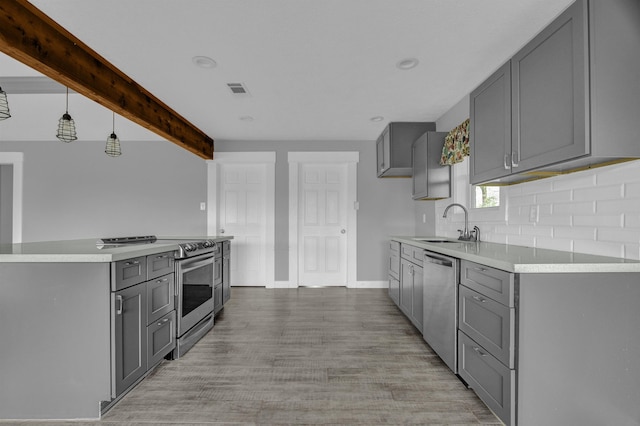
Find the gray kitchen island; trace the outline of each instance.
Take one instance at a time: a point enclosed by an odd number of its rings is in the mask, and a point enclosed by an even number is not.
[[[127,390],[136,384],[175,347],[176,335],[173,293],[174,283],[173,254],[179,248],[178,241],[159,240],[153,244],[108,246],[100,247],[94,239],[24,243],[0,246],[0,340],[2,344],[0,368],[0,419],[97,419],[105,409]],[[132,333],[118,336],[123,320],[141,324]],[[118,345],[133,346],[132,358],[123,360]],[[116,281],[133,280],[122,293],[114,291]],[[234,237],[204,237],[195,237],[215,242],[224,242]],[[139,297],[119,298],[121,294],[138,288]],[[133,314],[121,315],[126,303],[130,303]],[[131,271],[138,271],[141,277],[135,277],[126,270],[128,262]],[[127,375],[124,382],[118,379],[117,374]],[[137,370],[134,377],[127,370]],[[161,307],[155,310],[154,303]]]

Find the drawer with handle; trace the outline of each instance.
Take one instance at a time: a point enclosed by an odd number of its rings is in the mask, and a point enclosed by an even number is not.
[[[174,252],[165,252],[147,256],[147,279],[151,280],[151,279],[165,275],[174,272]]]
[[[514,294],[515,280],[515,274],[465,260],[461,260],[460,283],[480,293],[485,296],[505,305],[511,307],[515,306]]]
[[[147,275],[146,256],[123,260],[112,263],[112,286],[113,286],[112,290],[117,291],[142,282],[147,281]]]
[[[463,332],[458,331],[458,372],[461,378],[465,380],[487,406],[504,422],[508,425],[515,425],[515,385],[516,375],[515,370],[509,369]]]
[[[458,320],[458,327],[509,368],[514,368],[515,356],[515,310],[486,297],[479,293],[460,285],[459,289]]]
[[[147,328],[147,364],[149,368],[159,362],[170,352],[176,347],[176,312],[173,310],[164,316],[149,324]]]
[[[425,249],[406,244],[401,244],[401,257],[411,262],[420,266],[423,266],[423,258]]]

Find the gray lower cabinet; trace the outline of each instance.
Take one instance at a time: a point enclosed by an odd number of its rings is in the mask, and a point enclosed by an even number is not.
[[[112,303],[113,326],[112,337],[113,368],[112,387],[112,397],[116,398],[122,394],[140,379],[153,367],[175,348],[176,342],[175,285],[173,264],[174,260],[172,251],[149,256],[115,262],[111,265],[113,294]],[[157,276],[161,272],[166,275]]]
[[[388,293],[390,297],[399,308],[400,306],[400,256],[400,243],[393,241],[389,241],[389,255],[388,276],[389,284]]]
[[[502,67],[470,94],[471,184],[523,181],[596,165],[640,157],[640,147],[636,142],[637,118],[640,114],[640,86],[636,83],[640,71],[640,57],[637,53],[640,37],[637,30],[640,19],[640,3],[636,0],[578,0],[517,53]]]
[[[451,167],[441,165],[440,161],[445,138],[447,134],[446,132],[426,132],[415,141],[412,146],[412,182],[413,188],[412,195],[414,200],[430,200],[446,198],[450,197]]]
[[[399,289],[400,304],[400,308],[418,330],[422,333],[423,325],[423,290],[424,286],[423,279],[423,262],[422,257],[424,250],[420,248],[402,244],[401,249]]]
[[[146,335],[147,327],[147,292],[145,283],[141,283],[115,293],[115,328],[114,332],[115,360],[115,395],[119,395],[131,386],[147,372],[147,339]]]
[[[462,259],[458,297],[458,373],[498,417],[508,425],[515,425],[516,413],[516,330],[516,306],[517,282],[516,275],[511,273],[468,261]]]

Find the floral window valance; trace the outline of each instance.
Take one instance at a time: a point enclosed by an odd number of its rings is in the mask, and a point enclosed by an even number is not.
[[[465,156],[469,156],[469,118],[461,124],[449,132],[449,134],[445,137],[445,141],[440,162],[441,165],[452,165],[463,161]]]

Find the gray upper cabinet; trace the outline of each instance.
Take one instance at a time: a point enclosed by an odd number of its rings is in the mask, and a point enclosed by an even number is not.
[[[510,161],[511,149],[511,63],[507,62],[476,89],[470,94],[470,167],[471,183],[477,183],[509,175],[511,171]]]
[[[413,199],[429,200],[446,198],[450,197],[451,167],[440,165],[440,160],[446,132],[426,132],[415,141],[412,146],[413,194]]]
[[[640,2],[633,0],[592,1],[578,0],[524,47],[507,63],[470,94],[471,183],[512,183],[640,157],[640,147],[636,137],[637,119],[640,114],[640,85],[636,82],[640,71],[640,56],[636,53],[640,42],[640,32],[636,30],[640,21]]]
[[[392,122],[387,125],[377,140],[377,177],[411,177],[412,173],[411,154],[411,147],[414,141],[427,131],[435,131],[435,123],[431,122]]]
[[[512,58],[512,146],[511,165],[514,172],[524,171],[589,154],[589,143],[586,132],[587,120],[587,83],[588,64],[587,5],[582,1],[577,1],[557,19],[530,42]]]

